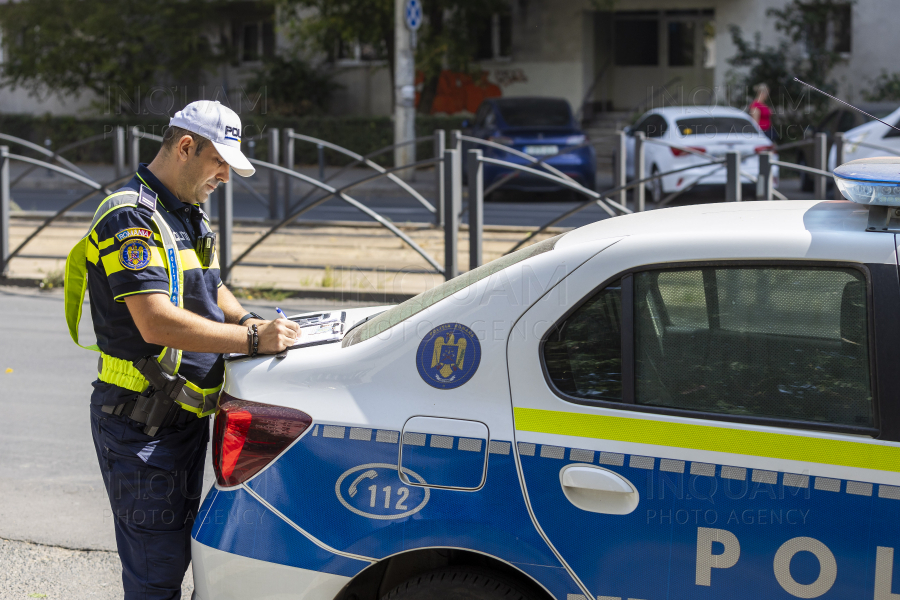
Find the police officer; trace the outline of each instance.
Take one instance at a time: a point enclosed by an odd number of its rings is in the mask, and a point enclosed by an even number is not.
[[[66,264],[66,315],[72,337],[78,344],[78,327],[85,288],[90,289],[90,308],[98,345],[88,347],[101,353],[91,400],[91,427],[97,455],[112,510],[126,599],[157,600],[180,598],[182,581],[190,560],[190,531],[199,506],[209,428],[206,416],[214,412],[225,373],[221,353],[277,353],[296,342],[300,327],[284,319],[267,321],[245,310],[221,281],[213,234],[201,206],[220,183],[228,182],[230,168],[245,178],[256,172],[240,150],[241,122],[234,112],[215,101],[192,102],[172,118],[159,153],[149,165],[141,164],[133,180],[102,202],[87,234],[71,252]]]

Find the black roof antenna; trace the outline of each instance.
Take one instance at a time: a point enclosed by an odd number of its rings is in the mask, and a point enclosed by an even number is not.
[[[888,126],[895,130],[900,131],[900,128],[894,126],[844,101],[813,86],[794,77],[794,81],[811,88],[820,93],[846,105],[863,114]]]

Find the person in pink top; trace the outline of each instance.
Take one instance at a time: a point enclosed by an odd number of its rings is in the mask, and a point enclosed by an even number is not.
[[[752,103],[750,104],[749,111],[750,116],[755,120],[766,135],[768,137],[774,141],[771,119],[771,110],[766,103],[769,97],[769,87],[764,83],[760,83],[753,87],[757,95]]]

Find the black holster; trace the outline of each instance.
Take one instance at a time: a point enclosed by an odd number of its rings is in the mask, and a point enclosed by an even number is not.
[[[170,375],[164,371],[158,361],[151,357],[144,357],[133,362],[134,366],[148,381],[151,385],[141,395],[137,397],[130,417],[134,420],[145,424],[144,433],[150,436],[155,436],[159,429],[173,423],[180,407],[176,401],[186,381],[185,377],[178,375]]]

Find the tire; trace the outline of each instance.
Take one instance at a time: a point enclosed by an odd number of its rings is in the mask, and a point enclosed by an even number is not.
[[[656,205],[662,200],[663,192],[661,179],[656,179],[646,183],[647,198]],[[658,175],[659,171],[658,167],[654,164],[651,169],[650,176]]]
[[[451,567],[428,572],[414,577],[399,585],[382,597],[382,600],[538,600],[538,598],[514,583],[489,571],[474,568],[458,567]]]

